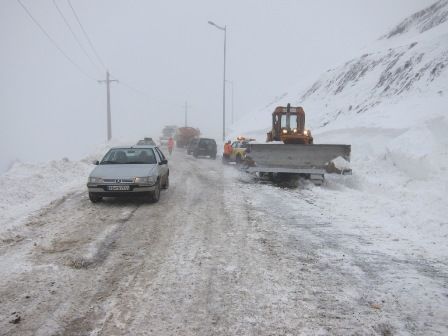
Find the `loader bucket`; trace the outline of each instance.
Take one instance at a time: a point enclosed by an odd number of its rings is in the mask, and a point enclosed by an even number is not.
[[[268,144],[250,144],[246,156],[247,161],[249,166],[248,171],[253,172],[293,173],[313,174],[314,173],[325,172],[331,161],[339,157],[343,157],[346,161],[350,161],[351,145],[327,144]]]

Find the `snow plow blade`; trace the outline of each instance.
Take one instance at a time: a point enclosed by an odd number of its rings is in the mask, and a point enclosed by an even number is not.
[[[291,173],[316,175],[322,175],[328,173],[351,174],[351,169],[343,169],[342,171],[336,168],[332,161],[340,157],[348,162],[350,161],[351,145],[327,144],[250,144],[246,154],[247,172],[275,173]]]

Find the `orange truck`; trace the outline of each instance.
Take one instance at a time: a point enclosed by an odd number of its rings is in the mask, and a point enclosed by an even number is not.
[[[176,146],[179,148],[183,148],[187,146],[190,142],[191,140],[200,136],[200,131],[198,128],[188,127],[181,127],[177,129],[175,139],[176,137]]]

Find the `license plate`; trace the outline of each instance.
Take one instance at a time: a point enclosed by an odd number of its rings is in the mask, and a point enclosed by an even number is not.
[[[108,186],[108,190],[111,191],[128,191],[130,190],[130,186]]]

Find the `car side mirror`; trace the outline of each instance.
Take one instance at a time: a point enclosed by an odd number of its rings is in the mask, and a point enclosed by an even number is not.
[[[99,165],[99,161],[98,160],[94,160],[96,161],[93,161],[94,166],[95,165]]]
[[[161,161],[160,160],[159,165],[168,164],[168,160],[166,159]]]

